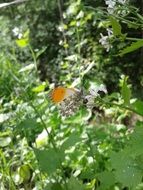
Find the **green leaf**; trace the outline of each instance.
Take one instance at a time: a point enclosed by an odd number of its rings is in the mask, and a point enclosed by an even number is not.
[[[23,164],[25,165],[20,166],[19,170],[19,174],[23,181],[28,181],[31,177],[31,169],[29,165],[27,164]]]
[[[36,123],[38,122],[34,119],[25,119],[25,120],[21,122],[18,126],[19,129],[26,129],[24,130],[30,129],[34,129],[42,126],[41,125],[40,123]]]
[[[70,147],[74,145],[78,142],[80,141],[80,134],[76,132],[73,132],[64,143],[63,143],[61,148],[64,150],[69,148]]]
[[[125,187],[129,187],[132,188],[136,187],[136,185],[140,183],[142,178],[142,175],[141,170],[136,167],[136,163],[135,162],[126,151],[121,151],[117,153],[116,152],[112,152],[110,159],[111,159],[111,164],[113,168],[114,169],[115,169],[114,173],[115,175],[115,179]]]
[[[61,185],[62,184],[56,183],[51,183],[47,185],[44,189],[45,190],[64,190]]]
[[[133,160],[129,158],[129,156],[122,150],[119,152],[112,152],[110,156],[110,159],[112,167],[117,170],[123,169],[127,167],[127,166],[132,164]]]
[[[114,172],[105,171],[103,172],[98,174],[98,177],[101,183],[100,189],[104,189],[103,190],[107,189],[113,185],[115,184],[115,177],[113,173]]]
[[[68,182],[67,184],[68,188],[68,190],[85,190],[85,186],[79,181],[75,178],[73,177],[71,177]]]
[[[123,83],[122,86],[121,92],[124,102],[125,105],[129,105],[130,104],[131,92],[131,91],[127,83],[127,81],[128,77],[124,77]]]
[[[49,176],[50,175],[55,172],[56,172],[56,170],[60,168],[61,164],[64,159],[64,152],[60,151],[61,150],[56,150],[52,148],[49,148],[51,149],[45,150],[34,149],[35,154],[42,172],[46,172]]]
[[[29,34],[30,32],[28,28],[24,34],[23,33],[23,38],[19,39],[16,40],[16,44],[20,47],[22,48],[27,46],[29,43]]]
[[[27,46],[29,42],[29,39],[27,38],[23,38],[21,39],[17,39],[16,42],[17,45],[22,48]]]
[[[114,17],[110,16],[110,19],[109,17],[112,27],[114,36],[122,36],[123,35],[121,31],[121,26],[118,21],[118,19],[117,21]]]
[[[138,169],[134,167],[129,167],[125,168],[123,170],[119,170],[115,171],[115,175],[117,180],[118,180],[118,182],[122,183],[124,187],[129,187],[134,189],[139,183],[141,183],[142,178],[142,174],[141,170]]]
[[[46,51],[47,47],[42,47],[42,49],[37,52],[36,53],[36,58],[37,58]]]
[[[30,64],[28,65],[27,65],[20,69],[19,72],[21,72],[30,71],[34,69],[35,65],[34,64]]]
[[[46,83],[44,81],[44,83],[32,89],[32,91],[37,93],[42,92],[44,91],[46,87]]]
[[[37,134],[41,133],[41,132],[43,128],[42,124],[37,122],[36,119],[26,119],[23,121],[18,125],[17,126],[15,129],[17,133],[18,132],[21,135],[25,137],[26,137],[26,138],[29,143],[34,142],[35,142],[35,140],[37,136]]]
[[[137,112],[135,113],[139,113],[138,114],[143,116],[143,101],[139,100],[136,100],[132,105],[131,103],[132,108]]]
[[[123,55],[131,52],[134,51],[143,46],[143,39],[141,39],[137,41],[132,43],[130,46],[128,46],[122,50],[121,49],[119,55],[122,56]]]
[[[134,157],[138,156],[143,154],[143,122],[137,122],[137,124],[134,131],[131,135],[128,143],[129,144],[127,148],[128,151],[130,155],[132,155]]]
[[[23,37],[24,38],[29,38],[29,36],[30,30],[28,29],[24,32]]]
[[[7,137],[9,136],[5,137],[0,137],[0,147],[4,147],[8,146],[11,142],[12,141],[11,137]]]

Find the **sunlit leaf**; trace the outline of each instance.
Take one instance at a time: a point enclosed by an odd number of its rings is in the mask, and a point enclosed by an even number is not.
[[[20,69],[19,72],[32,71],[30,70],[34,69],[35,65],[34,64],[30,64],[28,65],[27,65]]]
[[[17,39],[16,42],[17,45],[22,48],[27,46],[29,43],[29,32],[30,34],[29,28],[28,31],[27,29],[25,33],[24,33],[22,38],[21,39]]]
[[[19,174],[23,181],[28,181],[31,177],[31,169],[29,165],[27,164],[25,164],[19,167]]]
[[[142,47],[143,47],[143,40],[141,39],[137,41],[132,43],[130,46],[128,46],[122,50],[121,49],[119,55],[121,55],[121,56],[125,54],[129,53],[138,49]]]
[[[76,143],[80,141],[80,134],[76,132],[73,132],[64,143],[63,143],[61,148],[64,150],[64,149],[68,149],[71,145],[72,146]]]
[[[110,20],[112,27],[114,36],[122,36],[121,27],[120,22],[119,24],[118,20],[111,16],[110,15]]]
[[[22,38],[24,39],[17,39],[16,42],[17,45],[22,48],[27,46],[29,42],[29,39],[25,38],[26,39]]]
[[[44,91],[46,87],[46,83],[44,83],[32,89],[32,91],[37,93],[42,92]]]
[[[8,146],[11,142],[12,141],[11,137],[0,137],[0,147],[4,147]]]

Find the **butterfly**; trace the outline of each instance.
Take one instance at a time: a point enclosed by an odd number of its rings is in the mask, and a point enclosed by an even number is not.
[[[50,99],[51,99],[53,103],[57,104],[60,110],[61,115],[64,116],[70,116],[74,114],[77,110],[81,104],[82,96],[82,92],[75,88],[68,88],[60,86],[55,88],[50,92]]]

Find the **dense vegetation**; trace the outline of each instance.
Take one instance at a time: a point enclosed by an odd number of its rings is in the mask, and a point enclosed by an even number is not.
[[[143,30],[143,2],[131,0],[66,0],[42,0],[21,1],[8,5],[8,0],[2,0],[0,6],[0,101],[0,190],[105,190],[143,190],[143,81]],[[73,87],[79,90],[78,99],[74,100],[74,104],[77,108],[73,115],[63,117],[60,111],[61,107],[51,101],[49,93],[57,86],[62,86],[66,88]],[[64,109],[69,106],[64,104]]]

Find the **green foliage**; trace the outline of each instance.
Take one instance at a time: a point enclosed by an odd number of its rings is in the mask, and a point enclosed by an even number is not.
[[[143,40],[141,39],[137,41],[130,44],[132,45],[128,46],[122,50],[120,52],[121,57],[123,55],[131,52],[137,50],[137,49],[142,47],[143,45]]]
[[[65,1],[48,0],[38,1],[31,0],[2,9],[0,19],[1,28],[0,49],[0,142],[0,189],[5,190],[9,189],[14,190],[19,189],[32,190],[36,189],[41,190],[124,190],[137,190],[142,189],[143,169],[143,125],[142,118],[143,114],[142,87],[142,52],[136,49],[142,48],[143,41],[139,35],[143,25],[140,10],[135,7],[139,6],[138,2],[133,5],[129,3],[124,4],[117,2],[109,16],[110,9],[107,9],[108,3],[100,0],[96,2],[90,0],[86,1]],[[61,116],[59,110],[59,106],[50,101],[49,92],[56,86],[73,87],[83,91],[79,97],[81,101],[81,105],[74,115],[66,118]],[[101,90],[97,91],[96,87],[105,83],[107,87],[107,94]],[[136,42],[130,43],[131,40],[137,40]],[[91,105],[87,108],[88,102]],[[118,55],[126,55],[123,57]],[[92,86],[93,90],[89,90]]]
[[[50,148],[47,150],[42,150],[34,149],[35,154],[38,161],[39,161],[39,165],[41,169],[42,172],[46,172],[49,175],[53,174],[58,168],[60,168],[62,162],[64,158],[64,153],[61,151],[57,149]]]
[[[119,23],[114,17],[110,16],[109,18],[113,29],[113,32],[114,36],[122,36],[123,35],[121,31],[121,25]]]
[[[98,175],[98,177],[101,183],[101,185],[98,189],[102,190],[102,189],[106,190],[104,189],[108,189],[112,187],[113,185],[114,187],[114,185],[116,181],[115,182],[115,177],[113,172],[105,171],[104,171]]]
[[[85,189],[84,185],[79,182],[76,178],[72,177],[68,180],[67,187],[68,185],[68,190],[74,190],[72,189],[79,190],[84,190]]]
[[[129,105],[130,104],[131,92],[131,91],[127,83],[127,81],[128,77],[124,77],[123,80],[122,84],[123,83],[122,85],[121,94],[124,101],[125,106],[126,105]]]
[[[132,105],[132,106],[137,113],[143,116],[143,101],[140,100],[136,100]]]

